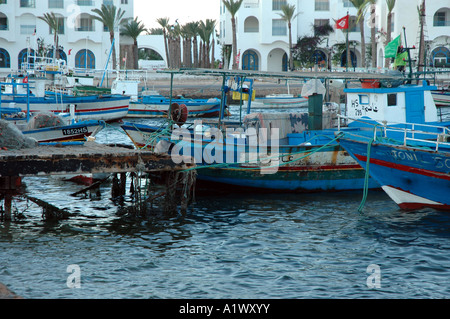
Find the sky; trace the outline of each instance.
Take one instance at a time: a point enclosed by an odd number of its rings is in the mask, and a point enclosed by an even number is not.
[[[134,0],[134,16],[141,20],[148,29],[160,27],[156,20],[159,18],[169,17],[169,23],[175,23],[177,18],[180,26],[189,22],[209,19],[213,19],[219,22],[220,10],[220,4],[221,0]]]

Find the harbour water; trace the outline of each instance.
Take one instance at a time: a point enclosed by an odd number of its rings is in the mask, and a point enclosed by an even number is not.
[[[106,183],[89,196],[73,196],[69,195],[85,187],[53,177],[34,177],[24,179],[27,194],[68,210],[73,215],[68,219],[54,222],[42,220],[42,209],[23,197],[14,197],[13,208],[26,217],[19,221],[0,223],[0,281],[21,297],[35,299],[145,299],[164,298],[198,299],[249,298],[253,299],[366,298],[386,299],[397,298],[448,298],[450,294],[450,214],[429,209],[412,212],[403,212],[381,191],[370,191],[363,212],[358,212],[363,192],[315,194],[269,194],[226,192],[197,196],[185,215],[169,216],[156,215],[145,218],[137,218],[123,213],[123,207],[131,204],[128,195],[123,204],[110,201],[111,185]],[[109,126],[96,137],[99,142],[132,144],[121,131],[118,123]],[[71,281],[76,273],[79,281]]]

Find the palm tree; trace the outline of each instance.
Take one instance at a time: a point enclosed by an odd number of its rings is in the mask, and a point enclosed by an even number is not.
[[[233,51],[233,59],[232,68],[233,70],[238,69],[238,65],[236,60],[237,52],[237,46],[236,27],[236,23],[235,16],[237,12],[240,8],[243,2],[243,0],[222,0],[227,10],[230,12],[231,16],[232,29],[233,37],[233,41],[232,45]]]
[[[171,63],[170,59],[169,58],[168,41],[167,36],[167,32],[169,25],[169,18],[165,17],[167,18],[159,18],[156,20],[162,28],[163,30],[164,42],[166,54],[167,66],[170,67]]]
[[[370,5],[370,13],[371,39],[371,51],[372,63],[372,67],[375,68],[377,67],[377,62],[376,55],[377,57],[376,51],[377,53],[376,32],[376,23],[375,19],[376,15],[375,16],[376,8],[376,4],[377,0],[366,0],[366,5]]]
[[[357,10],[358,20],[360,28],[361,38],[361,64],[364,69],[365,67],[365,63],[366,47],[365,43],[364,26],[364,18],[367,1],[365,0],[350,0],[350,1]]]
[[[123,29],[121,30],[121,34],[132,38],[134,42],[133,47],[133,67],[135,70],[138,69],[138,46],[137,39],[142,32],[146,32],[147,30],[141,20],[139,22],[137,16],[135,19],[123,25]]]
[[[60,21],[56,16],[54,12],[49,12],[51,13],[44,13],[44,17],[37,17],[40,19],[46,22],[52,31],[52,32],[54,36],[54,43],[55,47],[53,51],[53,58],[59,59],[60,58],[59,49],[59,39],[58,34],[60,25],[59,21]]]
[[[203,67],[210,68],[211,66],[211,61],[214,57],[210,58],[211,46],[211,42],[215,43],[214,42],[214,34],[215,30],[216,20],[208,19],[207,18],[205,22],[201,21],[199,25],[200,35],[201,38],[203,42],[203,52],[202,63]]]
[[[387,19],[387,27],[386,44],[390,42],[391,42],[392,24],[392,12],[395,6],[396,0],[386,0],[388,10]],[[388,68],[390,63],[390,58],[385,58],[385,67]]]
[[[92,9],[91,11],[97,14],[93,18],[103,23],[107,27],[110,34],[110,41],[112,46],[115,36],[115,29],[119,26],[120,22],[123,17],[125,13],[120,7],[117,11],[117,7],[114,5],[108,5],[102,4],[101,9]],[[112,54],[113,64],[113,69],[116,69],[116,55],[115,46],[113,46]]]
[[[282,5],[281,8],[282,13],[278,13],[282,19],[282,20],[286,21],[288,25],[289,35],[289,68],[291,71],[295,68],[293,66],[292,49],[292,35],[291,24],[292,20],[296,18],[297,17],[299,13],[295,14],[294,14],[296,9],[295,5],[291,5],[287,4],[286,5]]]
[[[198,51],[198,41],[197,37],[199,36],[199,22],[188,22],[186,26],[186,31],[189,38],[188,43],[188,48],[189,52],[191,55],[190,59],[191,65],[190,63],[189,67],[193,65],[194,67],[198,67],[199,65],[198,60],[199,62]]]

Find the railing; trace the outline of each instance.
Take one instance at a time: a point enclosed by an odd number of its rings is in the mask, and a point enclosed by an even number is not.
[[[378,141],[382,138],[396,141],[404,146],[424,146],[431,147],[438,151],[440,146],[445,146],[446,148],[450,148],[450,129],[447,127],[428,124],[414,123],[397,123],[393,122],[389,124],[380,123],[372,120],[369,122],[368,120],[352,118],[338,114],[338,118],[346,120],[351,120],[368,125],[373,127],[373,135],[372,137],[374,141]],[[340,121],[338,121],[338,131],[341,131]],[[351,135],[359,135],[357,134],[347,133]],[[366,132],[368,131],[368,127],[366,126]],[[366,134],[365,137],[370,136]],[[398,138],[402,137],[401,140]]]

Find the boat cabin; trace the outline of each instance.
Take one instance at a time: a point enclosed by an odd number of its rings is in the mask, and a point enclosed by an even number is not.
[[[395,123],[417,123],[438,122],[437,109],[431,91],[436,90],[436,86],[429,86],[425,80],[421,85],[401,85],[396,87],[386,88],[382,87],[376,88],[349,88],[343,90],[347,95],[347,117],[355,119],[363,117],[368,117],[378,122]]]

